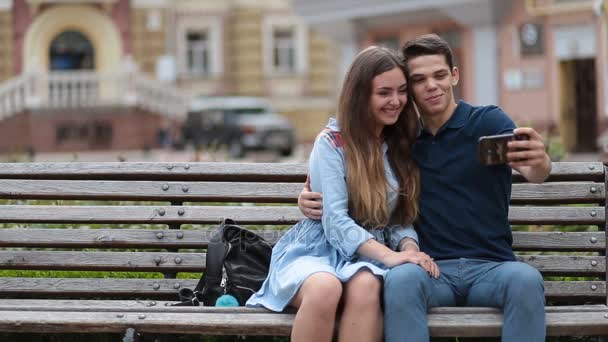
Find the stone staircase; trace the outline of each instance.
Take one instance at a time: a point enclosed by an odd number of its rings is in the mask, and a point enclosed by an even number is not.
[[[150,78],[136,71],[127,72],[101,73],[93,71],[54,71],[52,72],[27,72],[0,84],[0,153],[21,153],[25,151],[48,152],[63,152],[97,150],[122,150],[155,148],[161,144],[158,137],[161,130],[168,132],[178,132],[185,119],[190,99],[182,94],[177,87]]]

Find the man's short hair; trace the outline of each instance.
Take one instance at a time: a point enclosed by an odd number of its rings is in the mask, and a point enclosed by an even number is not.
[[[402,53],[405,65],[407,66],[408,61],[419,56],[432,55],[441,55],[445,56],[446,61],[451,70],[454,66],[453,58],[453,54],[447,42],[436,34],[424,34],[405,43],[402,48]]]

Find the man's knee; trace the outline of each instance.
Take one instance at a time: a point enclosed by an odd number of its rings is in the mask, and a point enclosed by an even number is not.
[[[408,263],[397,266],[391,269],[386,276],[384,286],[385,292],[390,293],[393,291],[415,293],[415,290],[422,290],[428,280],[429,276],[424,269],[417,265]]]
[[[512,296],[521,298],[530,297],[536,297],[540,296],[544,299],[544,282],[542,276],[538,270],[528,264],[521,262],[511,262],[507,268],[507,272],[503,273],[503,277],[506,277],[507,281],[506,282],[507,290]]]
[[[543,279],[539,271],[533,267],[525,263],[521,262],[513,262],[509,264],[508,276],[512,283],[516,284],[520,284],[528,286],[535,285],[543,286]]]

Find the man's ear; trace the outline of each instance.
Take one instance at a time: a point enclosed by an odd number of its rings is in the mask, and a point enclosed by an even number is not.
[[[453,67],[452,72],[452,86],[456,86],[458,84],[459,80],[459,69],[457,67]]]

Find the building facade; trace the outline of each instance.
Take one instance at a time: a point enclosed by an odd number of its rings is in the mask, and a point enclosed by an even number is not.
[[[268,98],[276,110],[292,121],[299,141],[311,141],[324,123],[333,107],[335,70],[332,46],[297,17],[287,0],[78,0],[0,0],[0,151],[34,150],[39,151],[61,151],[95,149],[124,149],[154,147],[160,130],[175,130],[183,121],[190,98],[203,95],[258,96]]]
[[[606,0],[438,0],[434,1],[394,0],[357,1],[353,0],[293,0],[295,10],[308,23],[331,40],[337,48],[342,72],[359,49],[372,44],[379,44],[397,48],[405,41],[421,34],[433,32],[445,38],[452,45],[462,78],[456,92],[458,97],[477,104],[498,104],[521,125],[532,125],[542,130],[559,134],[567,151],[595,151],[602,148],[602,135],[608,128],[608,64],[606,24]]]

